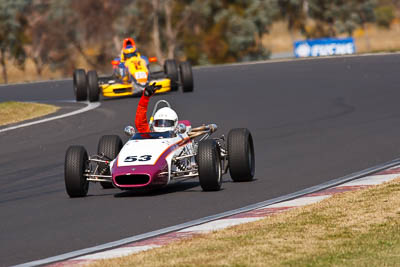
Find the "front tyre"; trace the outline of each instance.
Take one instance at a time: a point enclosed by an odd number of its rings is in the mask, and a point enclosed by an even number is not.
[[[89,72],[88,70],[87,77],[88,86],[89,100],[91,102],[95,102],[99,101],[99,95],[100,93],[98,81],[98,76],[96,71],[94,70],[90,70]]]
[[[255,171],[255,158],[253,142],[252,136],[249,130],[245,128],[237,128],[231,130],[228,135],[228,157],[229,169],[232,180],[236,182],[250,181],[253,180],[254,175]]]
[[[88,162],[88,156],[86,151],[84,147],[80,146],[72,146],[68,148],[66,153],[64,174],[66,190],[68,195],[72,198],[78,197],[82,197],[86,196],[89,188],[89,183],[87,179],[84,175]]]
[[[169,59],[165,61],[164,66],[164,72],[170,80],[171,82],[171,91],[175,91],[178,90],[179,75],[176,61],[172,59]]]
[[[76,99],[76,101],[85,101],[87,98],[87,79],[86,75],[85,70],[81,69],[76,69],[73,74],[73,84],[74,92]]]
[[[199,143],[197,159],[198,163],[199,180],[203,191],[216,191],[220,190],[222,182],[222,169],[220,157],[219,149],[215,140],[211,139],[207,139]]]
[[[105,135],[100,138],[98,145],[98,155],[103,155],[109,159],[111,160],[115,159],[118,155],[123,146],[121,138],[117,135]],[[108,165],[104,163],[99,163],[99,166],[98,164],[100,174],[105,175],[110,175],[110,171]],[[100,182],[101,186],[105,189],[113,188],[113,186],[111,182]]]
[[[183,92],[192,92],[194,87],[193,83],[193,79],[192,68],[190,62],[186,61],[187,62],[181,62],[179,66],[181,79],[182,87]]]

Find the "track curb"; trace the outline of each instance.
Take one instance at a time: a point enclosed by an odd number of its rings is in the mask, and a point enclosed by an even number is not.
[[[248,206],[195,220],[189,222],[143,234],[134,236],[97,246],[71,252],[48,258],[17,265],[18,267],[27,266],[49,265],[52,266],[65,266],[87,264],[97,260],[121,257],[169,244],[169,243],[196,235],[210,232],[222,229],[228,227],[262,219],[273,214],[294,208],[311,204],[316,203],[335,194],[348,191],[352,191],[383,183],[394,179],[400,176],[400,158],[370,168],[311,187],[286,195],[254,204]]]

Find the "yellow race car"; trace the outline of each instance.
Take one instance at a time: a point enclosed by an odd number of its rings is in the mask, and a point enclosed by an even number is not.
[[[163,66],[159,65],[155,57],[147,59],[146,57],[139,55],[130,58],[125,61],[122,68],[118,67],[122,64],[118,59],[113,60],[112,63],[114,70],[113,74],[109,76],[99,77],[95,70],[91,70],[86,73],[84,69],[76,69],[73,74],[73,85],[75,96],[77,101],[86,101],[87,99],[91,102],[99,101],[101,95],[104,97],[116,97],[137,95],[141,95],[144,89],[147,85],[155,82],[160,88],[155,93],[163,93],[177,90],[180,86],[183,92],[193,92],[193,78],[191,64],[187,61],[178,63],[174,60],[166,60]]]

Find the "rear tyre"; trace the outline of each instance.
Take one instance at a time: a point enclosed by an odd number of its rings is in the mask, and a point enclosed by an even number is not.
[[[87,77],[88,86],[89,100],[91,102],[95,102],[99,101],[99,94],[100,92],[98,82],[98,76],[96,71],[94,70],[90,70],[89,72],[88,70]]]
[[[123,146],[121,138],[117,135],[105,135],[100,138],[98,145],[98,153],[99,155],[103,154],[103,155],[111,160],[115,159],[119,153]],[[104,163],[99,163],[98,165],[100,174],[105,175],[110,175],[110,171],[108,165]],[[101,186],[105,189],[113,188],[113,186],[111,182],[100,182]]]
[[[236,182],[250,181],[253,180],[254,175],[255,171],[255,158],[253,142],[252,136],[249,130],[245,128],[237,128],[231,130],[228,135],[228,157],[229,169],[232,180]]]
[[[76,99],[76,101],[85,101],[87,98],[87,79],[85,71],[82,69],[76,69],[73,74],[73,84],[74,92]]]
[[[179,75],[176,61],[172,59],[169,59],[165,61],[164,66],[164,71],[167,76],[171,81],[171,91],[175,91],[178,90]]]
[[[82,197],[86,196],[89,188],[89,183],[84,175],[88,162],[88,156],[86,151],[84,147],[80,146],[72,146],[68,148],[66,153],[64,174],[66,190],[68,195],[72,198],[78,197]]]
[[[199,143],[197,159],[198,163],[199,180],[203,191],[216,191],[220,190],[222,182],[222,167],[221,165],[219,149],[215,140],[208,139]]]
[[[193,79],[192,68],[190,62],[186,61],[187,62],[181,62],[179,66],[181,79],[183,92],[192,92],[193,90]]]

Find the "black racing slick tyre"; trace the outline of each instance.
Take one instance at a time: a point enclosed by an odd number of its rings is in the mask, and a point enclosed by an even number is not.
[[[228,156],[229,170],[232,180],[236,182],[252,181],[255,173],[255,158],[253,142],[252,136],[249,130],[245,128],[237,128],[231,130],[228,135]]]
[[[84,147],[80,146],[72,146],[68,148],[66,153],[64,174],[66,190],[68,195],[72,198],[78,197],[82,197],[86,196],[89,188],[89,183],[87,179],[84,175],[88,162],[88,156],[86,151]]]
[[[85,71],[82,69],[76,69],[73,74],[73,84],[74,92],[76,99],[76,101],[85,101],[87,98],[87,79]]]
[[[180,71],[180,75],[181,79],[182,87],[183,92],[192,92],[194,87],[193,84],[193,79],[192,68],[190,62],[186,61],[187,62],[181,62],[179,66]]]
[[[165,61],[164,66],[164,71],[167,76],[171,81],[171,91],[175,91],[178,90],[179,75],[178,71],[178,67],[176,61],[172,59],[169,59]]]
[[[203,191],[216,191],[220,190],[222,182],[222,167],[220,157],[219,149],[215,140],[211,139],[203,140],[199,144],[197,157],[198,163],[199,180]]]
[[[99,101],[99,95],[100,93],[98,81],[98,76],[96,71],[94,70],[90,70],[89,72],[88,70],[87,76],[89,99],[90,102],[95,102]]]
[[[105,135],[100,138],[98,145],[98,155],[103,155],[110,160],[112,160],[116,158],[123,146],[121,138],[117,135]],[[99,166],[98,164],[100,174],[105,175],[110,175],[109,165],[103,163],[99,163]],[[111,182],[100,182],[101,186],[105,189],[113,188],[113,186]]]

